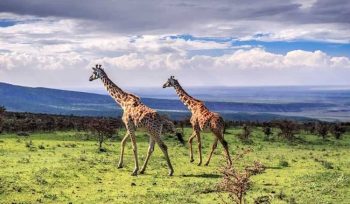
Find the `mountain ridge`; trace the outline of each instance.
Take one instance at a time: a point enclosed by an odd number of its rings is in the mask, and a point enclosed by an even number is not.
[[[26,112],[59,114],[69,115],[67,114],[90,116],[120,116],[122,112],[121,108],[118,106],[110,96],[101,94],[48,88],[42,87],[31,87],[21,86],[0,82],[0,105],[4,105],[9,111]],[[206,105],[212,110],[220,113],[227,119],[256,120],[266,120],[286,118],[290,118],[300,120],[307,120],[307,117],[299,116],[296,117],[286,116],[285,113],[292,112],[301,113],[305,110],[311,110],[319,108],[328,108],[334,105],[330,103],[283,103],[279,104],[257,103],[229,102],[219,102],[207,101]],[[188,118],[190,114],[185,106],[179,100],[169,99],[159,99],[143,97],[141,99],[143,103],[174,119]]]

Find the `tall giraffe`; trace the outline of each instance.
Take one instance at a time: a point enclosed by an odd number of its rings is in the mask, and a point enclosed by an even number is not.
[[[207,161],[205,164],[207,166],[211,159],[213,153],[217,146],[218,140],[223,145],[225,152],[229,165],[232,165],[232,161],[229,154],[228,145],[224,138],[224,121],[222,117],[217,113],[212,112],[205,106],[203,102],[191,96],[184,90],[176,79],[172,75],[163,86],[163,88],[170,87],[174,87],[175,90],[180,99],[188,108],[192,114],[190,121],[193,129],[193,132],[189,139],[190,149],[190,162],[194,162],[193,155],[192,145],[192,141],[196,136],[198,143],[199,157],[199,161],[198,166],[202,165],[202,159],[201,140],[200,131],[206,129],[208,126],[215,137],[213,145]]]
[[[151,155],[154,150],[155,143],[157,143],[164,155],[167,162],[168,167],[169,171],[169,175],[172,176],[174,171],[170,160],[168,154],[167,147],[161,139],[161,135],[163,131],[163,125],[165,126],[164,129],[169,127],[169,121],[165,121],[156,111],[148,107],[141,102],[139,97],[129,93],[125,92],[110,80],[105,72],[101,67],[101,65],[96,65],[96,67],[93,67],[93,73],[88,81],[92,81],[100,78],[108,92],[115,101],[120,105],[123,110],[123,114],[122,119],[126,127],[127,132],[121,142],[121,153],[118,168],[122,168],[123,164],[124,150],[127,139],[130,137],[131,139],[134,156],[135,166],[132,175],[135,176],[137,175],[139,168],[137,152],[137,146],[136,142],[135,133],[137,127],[144,127],[150,136],[150,140],[149,145],[148,152],[143,165],[140,171],[141,175],[145,172],[147,164]]]

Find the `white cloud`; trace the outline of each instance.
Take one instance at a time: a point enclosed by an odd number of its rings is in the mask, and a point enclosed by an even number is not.
[[[214,70],[225,69],[223,70],[248,69],[252,70],[257,69],[267,70],[276,69],[302,69],[307,68],[316,69],[346,68],[350,68],[350,62],[348,57],[332,57],[323,52],[318,50],[314,52],[299,50],[291,51],[284,55],[271,53],[259,48],[254,48],[247,50],[238,50],[231,54],[214,57],[215,56],[198,56],[188,57],[187,55],[173,54],[175,53],[166,54],[132,53],[118,57],[110,58],[106,57],[97,59],[98,63],[105,63],[118,69],[135,69],[139,70],[156,69],[180,69],[185,70],[188,68],[199,70],[203,69]]]
[[[247,50],[239,50],[232,53],[220,56],[190,56],[177,53],[156,54],[152,53],[129,53],[116,57],[98,57],[90,58],[77,55],[62,55],[58,57],[19,54],[9,55],[1,55],[0,60],[1,64],[5,66],[1,74],[3,79],[12,79],[10,82],[29,85],[59,87],[93,87],[94,83],[88,83],[87,79],[91,71],[87,69],[97,63],[102,63],[108,74],[119,84],[123,86],[160,86],[169,75],[178,76],[187,86],[202,85],[223,85],[230,86],[243,85],[247,86],[260,85],[349,85],[348,76],[350,72],[350,60],[346,57],[332,57],[320,51],[310,52],[298,50],[292,51],[284,55],[271,53],[259,48],[254,48]],[[43,68],[47,70],[39,70]]]
[[[12,53],[7,53],[0,55],[0,61],[3,66],[2,68],[9,70],[13,69],[17,69],[22,70],[20,69],[43,70],[53,70],[71,68],[75,66],[86,66],[88,60],[81,57],[81,56],[74,53],[69,54],[51,55],[36,53],[37,54],[31,53],[26,53],[10,52]]]
[[[321,51],[312,52],[300,50],[294,50],[284,54],[277,54],[260,48],[244,45],[238,46],[232,45],[230,41],[222,42],[199,40],[186,40],[167,36],[178,33],[168,33],[141,35],[128,35],[102,30],[98,31],[93,27],[86,26],[87,20],[68,19],[53,17],[45,17],[19,16],[13,15],[11,18],[22,23],[7,27],[0,27],[0,80],[24,85],[58,87],[62,88],[71,87],[90,87],[95,85],[86,81],[90,72],[89,67],[96,63],[102,63],[110,75],[123,85],[132,86],[159,86],[169,75],[174,74],[190,85],[282,85],[349,84],[347,77],[350,73],[350,59],[344,55],[335,57]],[[300,25],[300,30],[292,26],[285,26],[277,22],[270,22],[241,20],[232,23],[228,21],[197,25],[189,33],[213,36],[218,35],[230,36],[230,32],[242,39],[283,40],[291,40],[301,38],[322,38],[327,41],[332,39],[346,42],[348,38],[349,29],[338,29],[339,25],[334,24],[335,33],[329,29],[330,24],[311,25],[307,24]],[[218,55],[213,54],[215,50],[226,50]],[[199,52],[207,52],[211,54],[203,54]]]

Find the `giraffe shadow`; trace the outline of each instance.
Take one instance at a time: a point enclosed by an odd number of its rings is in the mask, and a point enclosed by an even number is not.
[[[183,174],[182,177],[189,177],[204,178],[218,178],[222,177],[221,175],[217,174],[209,174],[206,173],[202,174]]]
[[[267,166],[266,169],[282,169],[282,167],[276,166]]]

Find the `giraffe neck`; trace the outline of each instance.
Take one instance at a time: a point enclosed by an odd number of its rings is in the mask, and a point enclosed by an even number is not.
[[[191,112],[193,111],[198,103],[200,103],[202,102],[198,100],[191,96],[183,89],[179,83],[176,83],[174,87],[176,91],[176,92],[180,99],[188,108]]]
[[[109,79],[107,75],[101,77],[102,83],[103,81],[104,86],[113,99],[120,105],[122,106],[124,101],[127,97],[127,93],[125,92],[120,88],[111,80]]]

